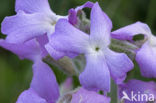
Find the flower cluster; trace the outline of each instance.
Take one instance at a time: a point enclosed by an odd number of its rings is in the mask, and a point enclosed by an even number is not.
[[[15,10],[17,14],[14,16],[10,16],[5,18],[2,23],[2,33],[6,35],[6,39],[0,39],[0,46],[17,54],[22,59],[28,59],[33,61],[33,77],[29,89],[20,94],[17,103],[110,103],[111,98],[106,95],[111,91],[111,78],[118,86],[119,92],[119,96],[124,103],[137,103],[129,99],[124,101],[122,97],[125,92],[129,95],[134,91],[141,93],[147,92],[153,94],[153,99],[147,100],[145,99],[139,103],[145,103],[151,100],[154,102],[156,98],[156,84],[153,82],[145,82],[138,80],[130,80],[126,83],[124,82],[127,76],[127,73],[131,71],[134,67],[133,61],[136,61],[139,65],[142,76],[149,78],[156,78],[156,37],[151,32],[147,24],[139,22],[126,26],[112,32],[112,22],[105,12],[103,12],[98,3],[87,2],[85,4],[74,9],[73,8],[69,10],[69,14],[65,16],[56,15],[50,8],[48,0],[16,0],[16,5]],[[72,84],[72,79],[68,80],[59,88],[55,75],[48,64],[57,64],[57,66],[66,70],[69,74],[78,76],[81,86],[73,91]],[[86,18],[82,8],[91,8],[90,20]],[[143,34],[144,39],[136,41],[133,38],[139,34]],[[116,51],[110,47],[116,45],[117,45],[118,49],[122,51]],[[80,62],[81,70],[74,61]],[[129,53],[129,52],[133,52],[134,60]],[[128,53],[121,50],[129,51]],[[117,43],[112,42],[117,40]],[[99,91],[103,92],[100,95]],[[77,59],[81,56],[80,60]],[[71,72],[68,71],[75,71]]]

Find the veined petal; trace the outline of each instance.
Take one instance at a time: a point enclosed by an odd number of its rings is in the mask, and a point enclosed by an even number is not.
[[[98,41],[102,39],[103,42],[104,40],[104,45],[107,45],[105,46],[109,45],[110,41],[110,35],[112,27],[112,23],[108,16],[103,12],[98,3],[95,3],[93,7],[92,6],[91,15],[91,26],[90,31],[92,39],[96,40]]]
[[[28,90],[24,90],[26,91],[22,92],[18,98],[18,99],[16,103],[47,103],[45,99],[41,98],[34,90],[30,89]]]
[[[27,41],[28,42],[16,44],[6,42],[6,40],[0,39],[0,46],[14,53],[20,57],[20,59],[26,59],[24,58],[29,59],[34,61],[36,60],[40,58],[41,58],[39,45],[38,44],[36,40],[35,39]]]
[[[119,85],[119,95],[121,99],[125,100],[125,102],[123,103],[148,103],[148,99],[147,102],[145,96],[143,96],[143,99],[141,95],[145,95],[144,94],[148,95],[148,98],[150,93],[151,95],[149,96],[153,95],[155,99],[156,97],[156,83],[154,82],[145,82],[138,80],[130,80],[126,83],[121,85]],[[123,97],[127,95],[129,99],[133,98],[132,95],[133,97],[136,93],[135,99],[136,97],[136,102],[134,98],[133,101],[130,101],[124,98]],[[138,96],[139,94],[141,98],[139,98],[140,100],[139,102],[138,100]],[[133,91],[133,96],[132,94]]]
[[[106,61],[110,71],[110,73],[112,77],[115,81],[117,84],[118,84],[122,83],[125,79],[127,75],[127,71],[128,73],[132,68],[133,70],[134,65],[132,61],[130,60],[126,54],[122,53],[117,53],[109,49],[108,49],[105,55],[106,57]]]
[[[81,88],[77,91],[79,92],[76,92],[76,93],[72,95],[72,98],[71,103],[110,103],[110,98],[107,97],[103,95],[101,95],[93,91],[88,91],[83,88]]]
[[[49,14],[53,13],[50,8],[48,1],[49,0],[16,0],[16,8],[15,6],[16,12],[17,12],[21,10],[27,13],[38,13],[36,12]]]
[[[74,53],[75,55],[80,53],[84,53],[86,45],[88,42],[88,35],[77,29],[68,22],[68,20],[64,19],[60,19],[57,23],[55,29],[55,33],[52,34],[50,38],[50,42],[46,45],[46,48],[49,53],[53,58],[58,59],[64,56],[74,57]]]
[[[112,35],[112,38],[123,40],[131,40],[134,38],[132,37],[138,34],[142,34],[146,36],[150,35],[151,33],[150,29],[147,24],[145,24],[141,22],[136,22],[136,23],[126,26],[112,32],[111,37]]]
[[[156,47],[149,46],[151,45],[147,43],[149,42],[146,42],[141,48],[141,49],[137,51],[136,58],[136,60],[140,67],[141,73],[143,76],[151,78],[149,77],[153,78],[152,77],[156,78]]]
[[[78,11],[83,9],[84,8],[92,8],[94,4],[95,3],[93,3],[89,1],[87,2],[83,5],[76,7],[78,8],[73,9],[73,8],[69,10],[69,14],[68,19],[70,23],[74,25],[77,24],[77,13]]]
[[[106,92],[110,91],[110,73],[105,60],[104,56],[100,55],[93,54],[90,54],[86,55],[87,60],[86,61],[86,65],[85,70],[81,73],[79,77],[81,85],[85,88],[89,90],[104,90],[102,91]]]
[[[9,42],[14,43],[19,43],[24,42],[33,38],[37,36],[44,35],[46,33],[50,33],[50,35],[53,31],[53,25],[49,23],[51,23],[51,22],[45,15],[41,14],[27,14],[22,11],[19,11],[17,15],[9,17],[6,17],[2,23],[2,33],[7,34],[7,38],[5,39]]]
[[[49,103],[56,103],[57,100],[59,96],[59,90],[57,82],[54,74],[48,65],[39,60],[38,61],[37,60],[33,66],[33,77],[30,88],[32,88],[39,96],[43,98]]]

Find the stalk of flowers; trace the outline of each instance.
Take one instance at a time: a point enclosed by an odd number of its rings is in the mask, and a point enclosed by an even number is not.
[[[128,73],[133,69],[134,65],[132,61],[135,57],[139,65],[142,75],[146,77],[156,77],[156,37],[153,36],[149,28],[146,24],[139,22],[136,23],[111,32],[112,26],[112,22],[105,12],[103,12],[98,3],[87,2],[85,4],[74,9],[69,9],[69,15],[65,16],[56,15],[50,8],[48,0],[16,0],[16,15],[14,16],[6,17],[2,23],[2,33],[7,34],[6,40],[0,39],[0,46],[11,51],[17,55],[22,59],[28,59],[33,61],[33,77],[30,86],[30,88],[21,93],[16,103],[110,103],[111,98],[107,97],[107,93],[111,92],[110,85],[111,87],[111,79],[113,79],[119,88],[119,101],[126,103],[132,103],[137,102],[131,100],[129,95],[131,91],[142,93],[149,91],[146,95],[150,93],[154,94],[154,100],[152,97],[152,102],[154,102],[156,97],[155,82],[144,82],[136,80],[132,80],[124,83]],[[70,81],[60,86],[62,89],[59,88],[55,75],[48,64],[55,65],[68,74],[66,75],[71,78],[71,76],[76,75],[79,79],[81,86],[78,88],[70,88],[74,82]],[[137,45],[132,38],[138,34],[146,35],[144,41],[141,45]],[[91,8],[90,20],[86,18],[82,8]],[[151,99],[147,101],[143,99],[140,103],[148,103]],[[102,94],[98,92],[102,90]],[[115,49],[110,48],[115,46]]]
[[[1,41],[0,45],[5,48],[11,51],[16,54],[22,59],[26,58],[31,60],[34,61],[33,72],[34,70],[34,75],[30,88],[22,93],[17,102],[18,103],[24,102],[29,103],[35,103],[42,102],[55,103],[58,98],[59,93],[58,91],[58,87],[54,75],[46,64],[42,62],[42,52],[44,44],[45,43],[47,42],[47,38],[43,32],[39,31],[35,32],[36,29],[38,29],[38,22],[43,21],[41,20],[40,20],[33,22],[29,20],[33,20],[33,18],[31,18],[32,15],[39,14],[37,13],[41,11],[37,11],[36,13],[36,8],[29,8],[28,10],[27,6],[31,6],[29,5],[36,1],[25,1],[26,3],[24,7],[24,5],[20,6],[21,5],[20,0],[19,1],[17,0],[16,4],[17,8],[23,9],[23,11],[19,10],[17,16],[12,17],[8,17],[3,21],[2,26],[3,24],[2,29],[3,33],[8,33],[6,40],[1,40]],[[30,37],[28,36],[33,35],[30,33],[34,33],[38,35],[37,39],[33,37],[32,40],[25,40],[27,41],[23,40]],[[23,38],[17,38],[16,33],[18,36],[18,32],[23,33]],[[12,29],[8,27],[8,23],[13,25],[10,27],[15,27],[13,28],[15,31],[13,32],[11,31]],[[20,24],[24,21],[28,21],[26,20],[30,21],[31,22],[25,22],[29,24]],[[41,2],[38,2],[39,5],[36,6],[41,6],[46,7],[41,4]],[[35,29],[30,28],[30,26],[34,26],[35,28]],[[85,5],[78,8],[80,9],[83,7],[85,7]],[[104,98],[105,101],[105,99],[102,95],[100,98]],[[47,3],[42,3],[45,5],[47,5]],[[22,28],[18,28],[19,25]],[[8,30],[4,29],[6,28],[10,29]],[[47,36],[49,34],[51,34],[47,32]],[[29,28],[24,28],[27,26]],[[30,34],[30,35],[24,35],[26,34]],[[96,95],[96,93],[92,93],[95,95]],[[42,13],[43,13],[44,10],[42,11],[41,9]],[[34,10],[35,12],[34,14],[33,14]],[[35,27],[35,23],[37,27]],[[41,8],[43,9],[45,9],[46,8]],[[40,28],[44,29],[43,27]],[[12,37],[8,36],[11,35]],[[24,8],[25,6],[26,8],[26,9]],[[43,22],[45,22],[44,19]],[[27,18],[28,15],[28,20]],[[42,35],[44,36],[39,36]],[[52,88],[47,88],[50,87]],[[40,42],[40,46],[39,44]]]

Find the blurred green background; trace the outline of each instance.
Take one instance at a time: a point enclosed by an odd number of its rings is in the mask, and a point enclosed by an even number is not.
[[[32,74],[31,68],[32,62],[31,62],[27,60],[19,60],[19,58],[15,55],[10,52],[5,50],[2,48],[0,48],[0,103],[15,103],[16,100],[18,96],[21,92],[29,87],[29,84],[31,80]],[[114,30],[120,27],[133,23],[137,21],[141,21],[146,23],[150,26],[153,33],[154,34],[156,34],[156,0],[89,0],[94,2],[98,1],[102,8],[109,16],[112,20],[114,26],[113,30]],[[52,9],[56,14],[63,15],[67,15],[70,8],[74,8],[79,5],[81,5],[87,1],[88,0],[49,0]],[[15,0],[0,0],[0,21],[1,23],[5,16],[10,16],[15,14],[14,8]],[[0,38],[4,38],[4,35],[0,34]]]

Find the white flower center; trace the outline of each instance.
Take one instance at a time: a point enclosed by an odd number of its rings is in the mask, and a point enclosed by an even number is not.
[[[50,17],[50,21],[49,21],[52,26],[56,26],[55,25],[58,20],[57,21],[57,17],[58,16],[54,15]]]
[[[102,46],[95,43],[96,44],[89,44],[87,48],[87,53],[94,55],[99,55],[103,54],[103,51]]]

